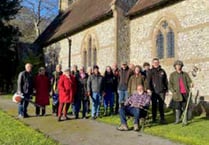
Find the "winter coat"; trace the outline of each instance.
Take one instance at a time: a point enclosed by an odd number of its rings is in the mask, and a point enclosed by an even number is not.
[[[116,86],[114,85],[116,85],[116,81],[117,81],[115,76],[112,74],[105,74],[104,79],[104,91],[107,92],[107,91],[110,92],[108,91],[113,92],[116,90],[114,90]]]
[[[118,90],[125,91],[127,91],[128,87],[128,83],[129,79],[133,73],[132,70],[130,70],[127,66],[126,69],[121,69],[119,72],[119,79]]]
[[[153,68],[149,71],[147,79],[148,86],[148,90],[149,89],[153,92],[158,94],[159,93],[166,93],[168,90],[168,81],[166,72],[159,66],[158,68]]]
[[[97,75],[94,74],[90,76],[89,77],[87,81],[87,88],[88,92],[93,92],[102,93],[102,91],[104,91],[103,77],[99,74]]]
[[[36,96],[35,101],[36,103],[42,106],[49,105],[49,97],[50,99],[49,95],[50,85],[50,81],[48,77],[44,75],[37,75],[35,78],[35,84],[34,82],[35,86],[36,93],[35,96]]]
[[[115,78],[114,85],[113,84],[114,89],[113,87],[114,92],[117,92],[118,88],[119,78],[119,69],[117,67],[117,69],[113,71],[113,74]]]
[[[77,88],[76,87],[76,81],[74,76],[72,75],[71,74],[69,78],[65,75],[64,74],[61,76],[60,77],[58,85],[59,97],[59,102],[62,103],[73,103],[75,94]]]
[[[77,87],[77,94],[76,92],[77,96],[76,94],[77,99],[82,100],[87,100],[87,95],[88,91],[87,90],[87,86],[88,74],[84,74],[87,75],[83,78],[79,77],[81,76],[79,75]]]
[[[178,101],[183,101],[183,98],[180,92],[179,81],[179,77],[182,77],[183,82],[187,93],[189,93],[191,84],[192,82],[191,78],[189,77],[188,73],[184,72],[179,73],[175,71],[176,72],[174,72],[170,74],[169,83],[169,88],[173,95],[173,101],[180,102]]]
[[[130,77],[128,84],[128,91],[129,95],[131,95],[137,91],[137,86],[139,85],[143,85],[145,89],[146,87],[145,77],[143,75],[139,74],[139,76],[133,75]]]
[[[24,95],[31,95],[33,92],[33,86],[34,88],[33,83],[33,77],[31,73],[24,71],[23,71],[19,73],[18,79],[17,84],[18,82],[17,87],[17,91],[18,93],[22,93]]]

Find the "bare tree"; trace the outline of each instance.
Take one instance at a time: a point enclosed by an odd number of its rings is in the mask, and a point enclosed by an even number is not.
[[[25,42],[30,43],[34,41],[41,33],[46,27],[54,18],[57,15],[58,11],[58,0],[22,0],[22,4],[21,2],[22,8],[18,11],[20,12],[16,15],[16,19],[14,19],[11,23],[19,28],[22,34],[22,36],[20,39],[21,42]]]

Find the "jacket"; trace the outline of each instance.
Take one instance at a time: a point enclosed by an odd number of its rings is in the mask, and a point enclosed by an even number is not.
[[[86,73],[84,78],[79,77],[81,76],[79,75],[77,87],[78,87],[77,90],[77,94],[76,92],[77,95],[76,96],[78,100],[87,100],[87,96],[88,90],[87,92],[87,87],[88,73],[87,75]]]
[[[119,79],[118,90],[125,91],[127,91],[128,87],[128,83],[129,79],[133,73],[127,66],[126,69],[121,69],[119,72]]]
[[[157,68],[153,68],[149,71],[147,79],[148,87],[147,89],[150,89],[152,92],[157,93],[166,93],[168,90],[168,82],[167,75],[164,69],[163,70],[160,66]]]
[[[60,77],[58,85],[59,97],[59,102],[62,103],[73,103],[75,94],[76,92],[76,81],[74,76],[72,75],[71,74],[69,79],[66,75],[63,75],[61,76]]]
[[[103,90],[104,92],[103,88],[104,90],[103,77],[99,74],[97,75],[93,74],[91,75],[90,75],[87,81],[87,88],[88,92],[93,92],[102,93]]]
[[[145,77],[143,75],[139,74],[139,76],[133,75],[131,76],[128,82],[128,91],[129,95],[131,95],[137,91],[137,86],[139,85],[143,85],[145,89],[146,87]]]
[[[34,96],[36,96],[35,101],[36,103],[42,106],[49,105],[49,98],[50,100],[49,94],[50,86],[50,82],[49,78],[45,75],[37,75],[35,78],[35,80],[34,87],[36,91],[36,95]]]
[[[23,95],[28,94],[26,95],[31,95],[33,92],[33,77],[31,73],[24,71],[23,71],[19,73],[17,84],[17,91],[18,93],[22,93]]]
[[[115,76],[112,74],[105,74],[105,75],[103,79],[104,83],[104,90],[105,92],[109,91],[114,92],[116,87],[115,84],[116,86],[116,81],[117,81]]]
[[[183,72],[179,73],[175,71],[176,72],[174,72],[170,74],[169,83],[169,88],[173,95],[172,98],[173,96],[173,101],[183,101],[183,98],[180,92],[179,81],[179,77],[181,76],[183,80],[184,85],[186,89],[186,92],[189,93],[190,89],[190,88],[192,81],[188,74],[189,73]]]

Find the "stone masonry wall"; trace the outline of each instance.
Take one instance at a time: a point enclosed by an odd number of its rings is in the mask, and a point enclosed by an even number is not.
[[[107,20],[78,33],[71,36],[69,38],[71,41],[71,65],[75,64],[79,67],[83,66],[83,58],[82,53],[84,49],[85,45],[85,39],[89,34],[92,35],[97,43],[97,65],[99,65],[101,71],[105,71],[104,70],[107,65],[112,65],[115,60],[115,53],[116,53],[114,48],[115,40],[115,31],[114,22],[113,18]],[[67,39],[65,39],[60,41],[61,46],[60,59],[60,60],[64,66],[67,66],[69,62],[69,44]]]
[[[122,10],[118,8],[118,12],[117,19],[118,23],[117,24],[117,31],[118,35],[117,39],[118,43],[117,49],[118,55],[117,61],[119,65],[123,62],[125,61],[129,62],[130,58],[130,48],[129,50],[130,41],[129,24],[129,20],[128,18],[124,16],[124,14]]]
[[[174,28],[173,28],[176,33],[175,40],[176,38],[175,59],[165,59],[161,61],[162,65],[166,70],[169,75],[174,70],[173,65],[174,60],[179,59],[183,60],[185,64],[184,70],[189,72],[194,82],[195,88],[196,89],[200,90],[200,95],[209,95],[209,82],[208,84],[209,76],[209,58],[209,0],[186,0],[170,6],[169,6],[145,15],[138,17],[130,21],[130,33],[131,37],[130,48],[130,62],[137,64],[141,64],[145,61],[151,62],[152,58],[156,57],[154,51],[155,45],[155,41],[153,36],[155,28],[160,20],[164,19],[173,23]],[[192,72],[196,67],[197,73],[196,77],[193,77]]]

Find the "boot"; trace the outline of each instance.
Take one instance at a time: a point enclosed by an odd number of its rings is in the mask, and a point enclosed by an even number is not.
[[[113,107],[110,107],[110,111],[109,114],[110,116],[113,115]]]
[[[177,109],[175,111],[176,115],[175,113],[176,119],[174,124],[176,124],[180,123],[181,110]]]
[[[107,108],[105,108],[104,112],[104,116],[107,116]]]

